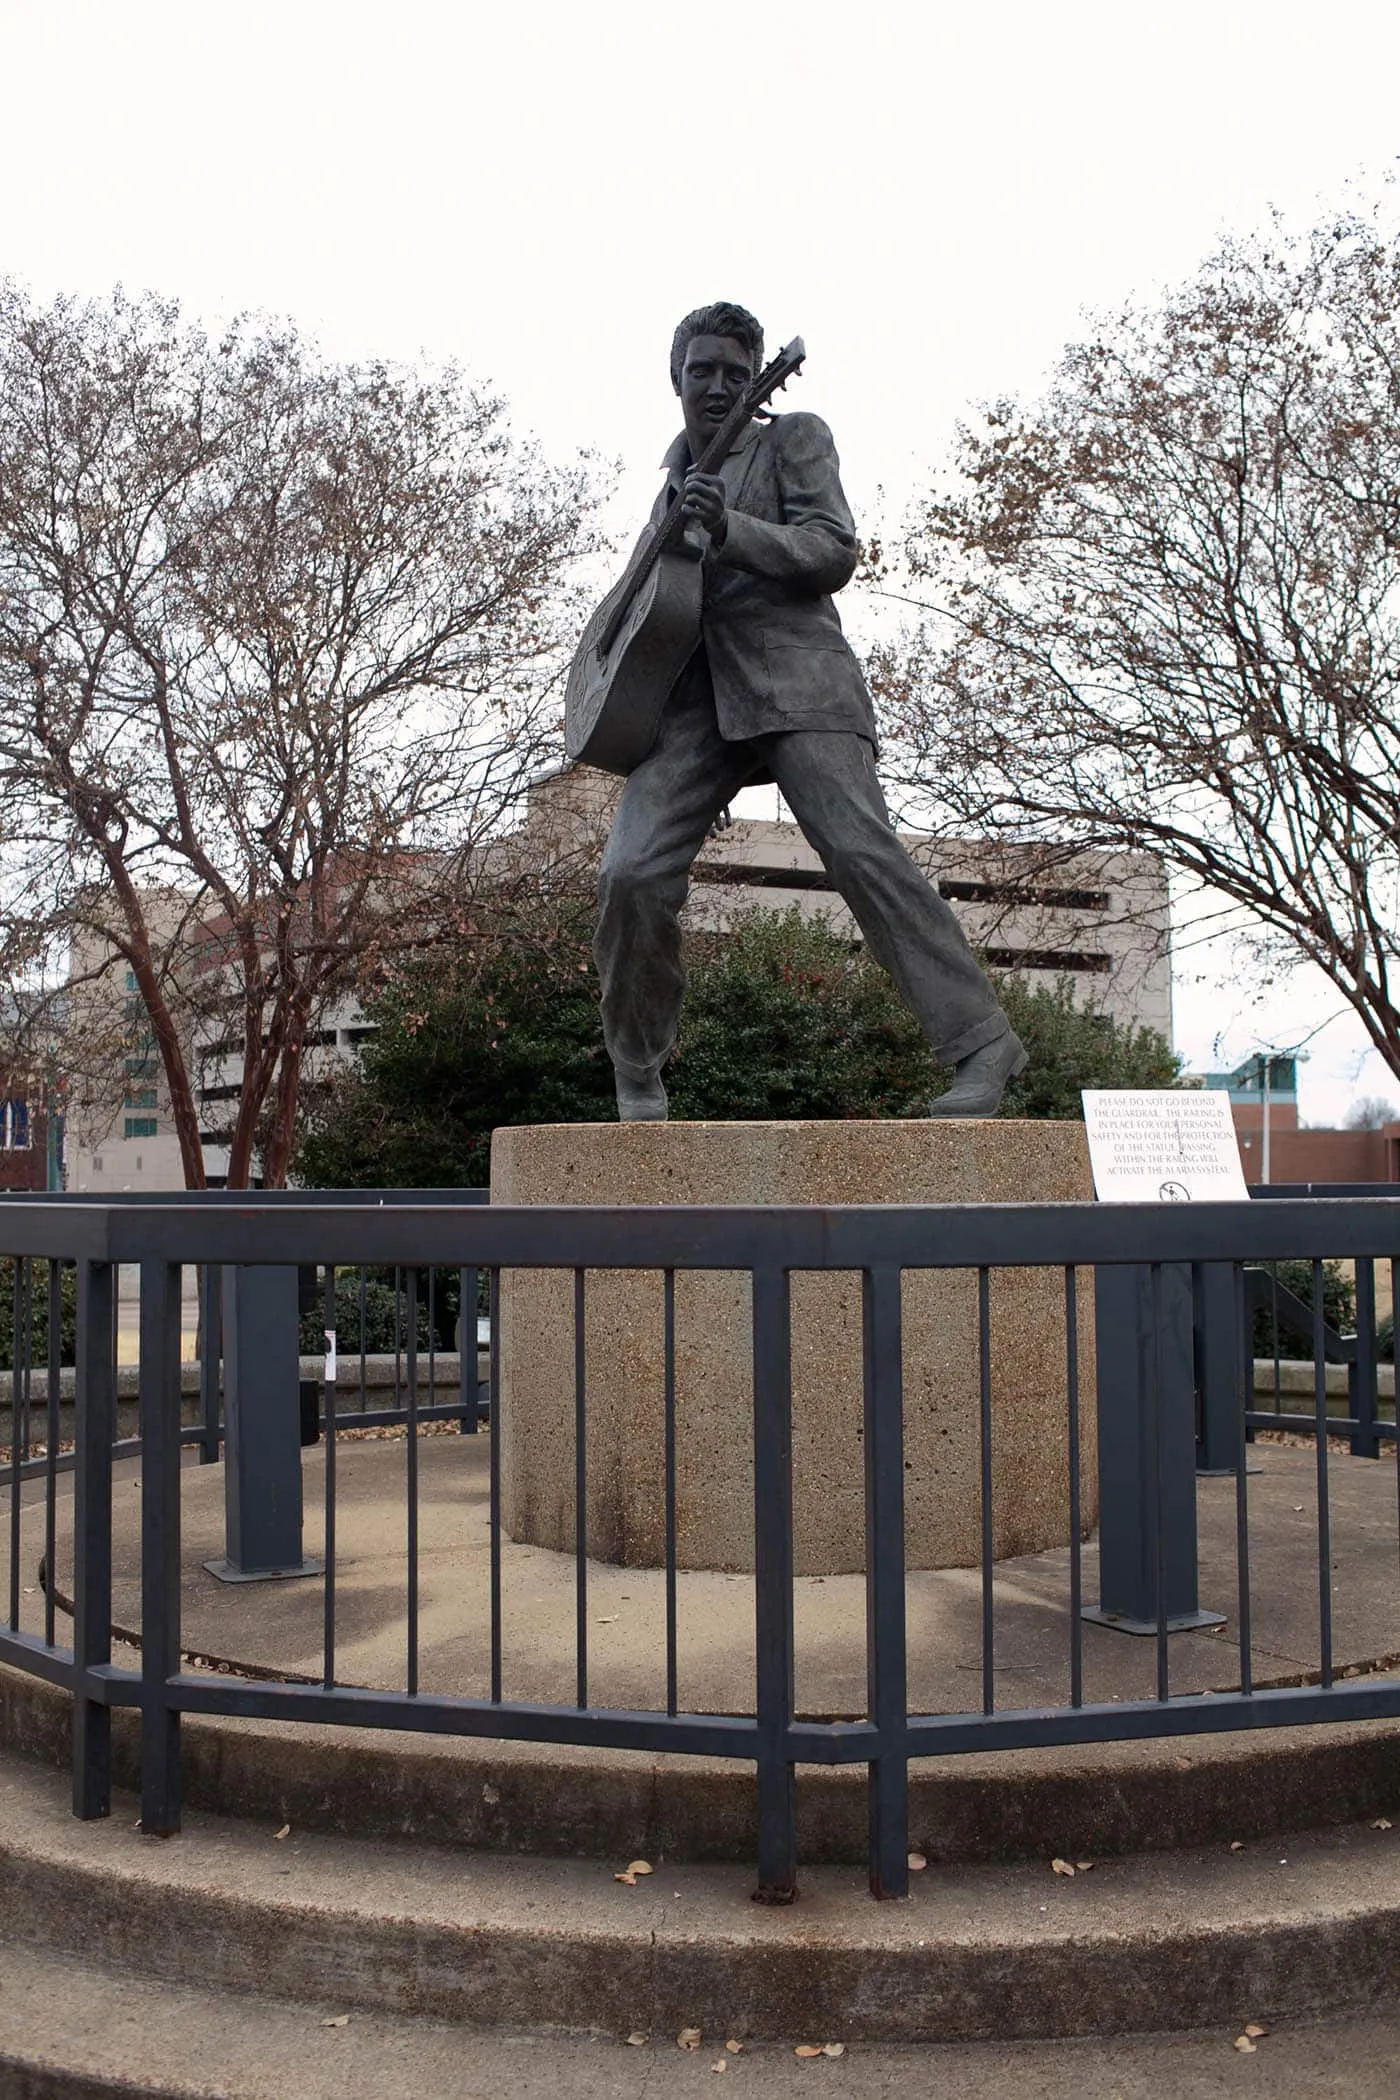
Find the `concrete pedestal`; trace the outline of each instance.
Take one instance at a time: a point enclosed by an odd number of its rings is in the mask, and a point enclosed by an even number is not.
[[[1083,1126],[1051,1122],[863,1121],[532,1126],[497,1130],[492,1141],[492,1204],[845,1204],[1089,1201],[1093,1192]],[[586,1286],[588,1553],[620,1565],[659,1566],[664,1558],[663,1280],[659,1272],[590,1272]],[[747,1571],[754,1567],[750,1283],[745,1273],[678,1273],[676,1283],[678,1562],[684,1568]],[[908,1272],[903,1295],[908,1566],[925,1569],[975,1566],[981,1557],[976,1274]],[[1063,1272],[1058,1270],[994,1271],[991,1286],[994,1548],[998,1559],[1067,1543],[1069,1515]],[[792,1277],[793,1495],[797,1574],[858,1572],[864,1565],[861,1294],[857,1275],[807,1273]],[[503,1520],[512,1539],[560,1551],[574,1550],[574,1348],[572,1275],[518,1270],[501,1279],[501,1432]],[[1087,1528],[1097,1516],[1091,1278],[1080,1277],[1081,1517]]]

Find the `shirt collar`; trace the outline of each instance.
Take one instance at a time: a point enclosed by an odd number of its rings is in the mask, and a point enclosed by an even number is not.
[[[690,466],[690,451],[686,434],[683,429],[663,457],[661,465],[671,479],[681,480]],[[732,457],[754,442],[762,426],[755,420],[751,420],[739,433],[730,447],[728,456]]]

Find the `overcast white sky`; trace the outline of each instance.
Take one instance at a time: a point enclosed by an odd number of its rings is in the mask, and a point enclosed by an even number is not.
[[[1400,8],[1391,0],[1185,0],[1136,11],[1115,0],[905,6],[667,7],[662,0],[492,6],[350,0],[0,0],[0,267],[42,294],[152,287],[212,321],[246,306],[291,316],[335,355],[454,358],[508,395],[515,419],[557,454],[585,445],[622,462],[618,522],[643,511],[677,420],[664,363],[672,324],[695,303],[733,296],[760,314],[772,344],[801,332],[810,358],[796,397],[833,424],[857,515],[900,504],[942,458],[961,409],[988,394],[1032,391],[1086,312],[1152,293],[1191,271],[1223,231],[1257,225],[1272,203],[1305,219],[1356,182],[1371,193],[1400,156]],[[1286,1049],[1341,1002],[1300,975],[1255,1006],[1234,957],[1197,983],[1201,954],[1187,954],[1177,977],[1177,1045],[1195,1065],[1232,1062],[1263,1041]],[[1302,1084],[1305,1119],[1331,1121],[1354,1092],[1398,1092],[1348,1016],[1317,1036]]]

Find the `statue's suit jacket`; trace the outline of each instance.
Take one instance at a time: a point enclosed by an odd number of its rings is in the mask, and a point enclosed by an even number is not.
[[[844,635],[831,595],[851,578],[857,559],[854,523],[840,483],[836,450],[828,427],[814,414],[791,413],[748,424],[719,470],[728,503],[724,544],[706,555],[702,618],[703,659],[698,650],[679,684],[709,669],[720,735],[729,742],[780,731],[853,731],[875,742],[874,714],[864,678]],[[663,461],[668,477],[653,511],[651,525],[659,523],[677,498],[691,461],[683,433]]]

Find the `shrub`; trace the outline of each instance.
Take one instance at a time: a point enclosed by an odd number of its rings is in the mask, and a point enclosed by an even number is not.
[[[1310,1325],[1313,1296],[1312,1262],[1305,1259],[1282,1259],[1272,1266],[1280,1287],[1292,1293],[1309,1311],[1309,1334],[1305,1337],[1291,1333],[1279,1322],[1277,1355],[1286,1360],[1313,1360],[1313,1348]],[[1355,1283],[1336,1260],[1322,1263],[1323,1307],[1325,1323],[1338,1334],[1353,1331],[1355,1315]],[[1253,1325],[1253,1354],[1258,1358],[1272,1358],[1276,1352],[1272,1309],[1268,1303],[1256,1309]]]
[[[30,1342],[29,1361],[34,1366],[47,1366],[49,1359],[49,1293],[50,1263],[37,1259],[30,1264],[31,1307],[29,1325]],[[8,1369],[14,1365],[15,1319],[16,1260],[0,1260],[0,1367]],[[76,1362],[77,1278],[74,1267],[61,1267],[59,1363],[70,1366]]]

